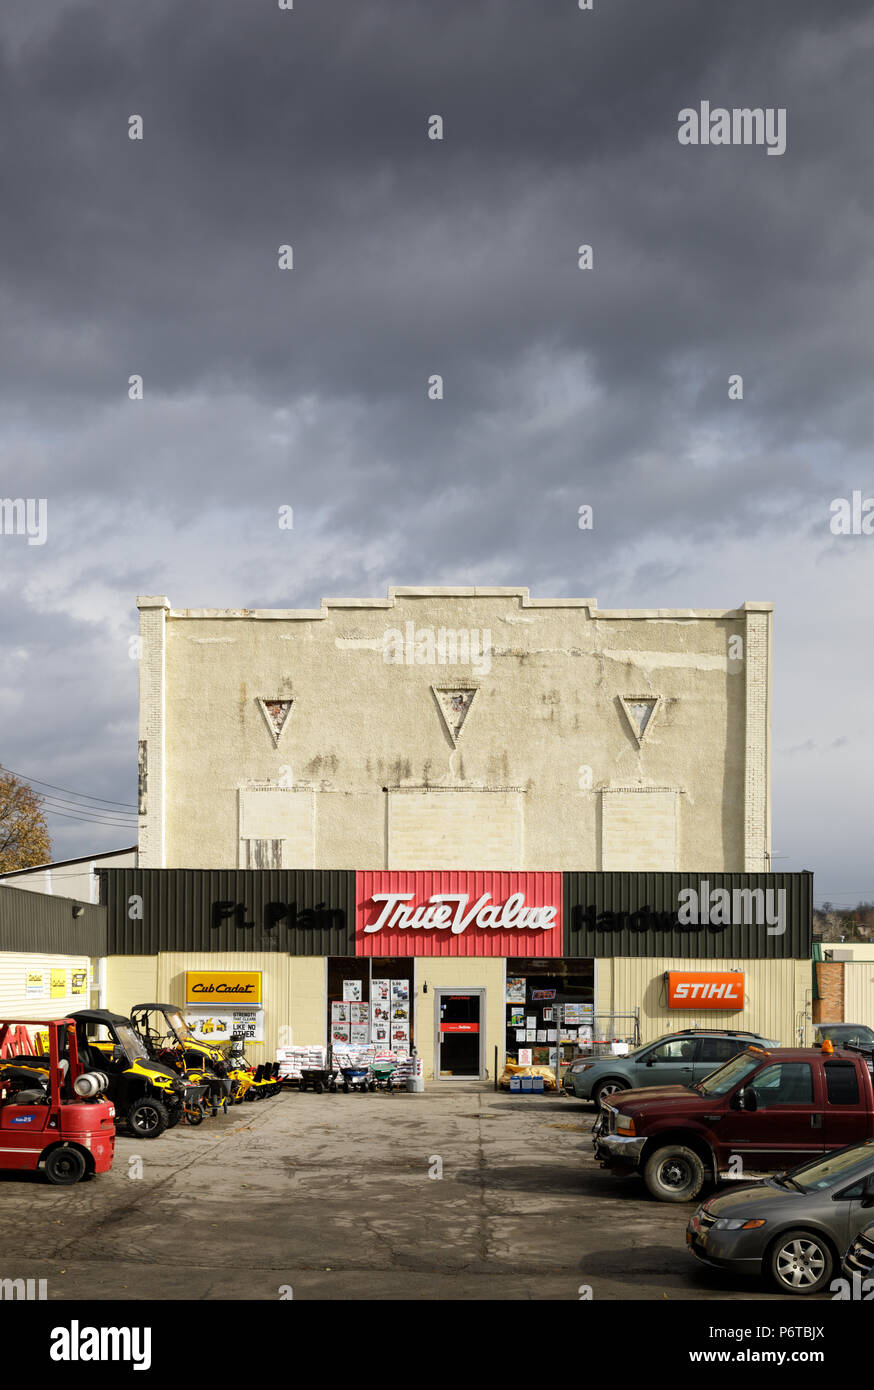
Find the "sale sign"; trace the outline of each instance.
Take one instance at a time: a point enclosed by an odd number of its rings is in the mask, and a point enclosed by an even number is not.
[[[491,956],[558,957],[562,955],[562,874],[557,872],[445,871],[362,871],[356,875],[356,954],[368,956]]]
[[[673,971],[668,973],[668,1007],[674,1009],[710,1009],[741,1010],[744,1006],[745,993],[743,972],[695,972]]]

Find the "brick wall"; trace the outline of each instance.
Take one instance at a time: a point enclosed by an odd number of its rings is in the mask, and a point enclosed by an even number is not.
[[[844,1021],[844,963],[834,962],[816,962],[816,968],[818,989],[820,997],[813,1002],[813,1023]]]

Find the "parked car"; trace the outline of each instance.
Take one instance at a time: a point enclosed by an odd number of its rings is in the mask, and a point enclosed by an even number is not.
[[[713,1029],[687,1029],[663,1036],[623,1057],[580,1058],[571,1063],[564,1080],[564,1089],[579,1099],[593,1101],[599,1108],[605,1098],[626,1090],[644,1087],[696,1083],[753,1042],[767,1048],[779,1045],[775,1040],[766,1039],[753,1032]]]
[[[806,1295],[817,1293],[829,1284],[848,1245],[871,1223],[874,1210],[874,1139],[812,1160],[759,1184],[746,1184],[712,1198],[699,1207],[688,1224],[686,1236],[690,1253],[707,1265],[740,1274],[763,1275],[783,1293]],[[868,1273],[874,1260],[874,1240],[870,1241]],[[861,1263],[852,1267],[861,1271]]]
[[[868,1224],[859,1232],[851,1243],[844,1257],[841,1268],[842,1276],[849,1281],[852,1288],[855,1279],[862,1284],[862,1299],[870,1300],[874,1286],[874,1224]]]
[[[851,1047],[874,1047],[874,1030],[864,1024],[848,1023],[824,1023],[817,1024],[814,1035],[814,1046],[820,1046],[827,1038],[836,1047],[842,1048]]]
[[[865,1055],[848,1049],[827,1054],[806,1049],[777,1048],[769,1051],[753,1045],[694,1086],[631,1090],[606,1100],[593,1131],[595,1157],[614,1172],[641,1173],[651,1194],[663,1201],[680,1202],[696,1199],[706,1182],[735,1175],[739,1159],[746,1176],[793,1166],[810,1157],[874,1137],[874,1085]]]

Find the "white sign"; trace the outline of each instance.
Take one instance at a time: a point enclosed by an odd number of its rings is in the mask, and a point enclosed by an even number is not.
[[[264,1011],[260,1009],[236,1009],[229,1007],[215,1007],[211,1010],[206,1008],[188,1008],[185,1012],[185,1017],[196,1039],[211,1045],[229,1043],[233,1035],[242,1035],[247,1042],[264,1042]]]

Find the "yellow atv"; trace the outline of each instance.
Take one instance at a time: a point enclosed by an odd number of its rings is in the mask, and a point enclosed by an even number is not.
[[[231,1074],[219,1048],[197,1041],[177,1007],[166,1003],[145,1003],[133,1006],[131,1013],[132,1026],[150,1057],[162,1065],[172,1069],[189,1081],[206,1087],[212,1114],[216,1115],[220,1107],[225,1113],[229,1103],[233,1103],[241,1085],[241,1079]]]
[[[199,1125],[203,1121],[206,1089],[203,1085],[189,1082],[167,1067],[151,1059],[128,1018],[101,1009],[78,1011],[70,1015],[76,1024],[78,1054],[84,1068],[101,1070],[108,1078],[107,1098],[113,1102],[118,1122],[125,1121],[132,1132],[140,1138],[155,1138],[184,1118],[190,1123]],[[96,1038],[98,1028],[104,1028],[109,1035],[108,1041]]]

